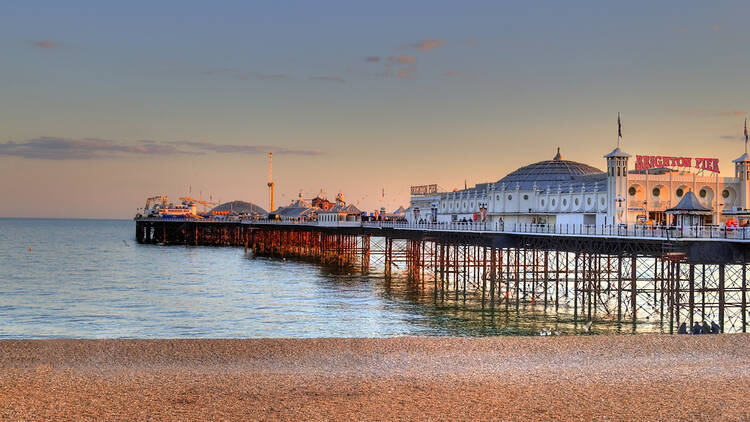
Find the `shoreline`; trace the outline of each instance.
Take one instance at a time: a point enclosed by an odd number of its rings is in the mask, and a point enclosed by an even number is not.
[[[0,420],[56,419],[159,420],[212,419],[249,420],[468,420],[693,420],[697,419],[728,420],[750,417],[750,407],[746,399],[750,390],[750,334],[729,334],[709,336],[665,335],[465,338],[437,337],[273,339],[51,340],[0,340]]]

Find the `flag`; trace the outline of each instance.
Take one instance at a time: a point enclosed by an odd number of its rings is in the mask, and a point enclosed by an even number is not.
[[[384,188],[382,188],[382,197],[383,199],[385,195],[384,194]]]
[[[620,114],[618,111],[618,118],[617,122],[618,126],[618,138],[622,138],[621,121]]]

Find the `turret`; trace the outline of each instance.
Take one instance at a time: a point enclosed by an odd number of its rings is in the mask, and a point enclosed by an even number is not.
[[[620,224],[622,223],[627,224],[627,184],[628,160],[631,156],[621,150],[618,146],[610,153],[604,156],[607,162],[607,194],[608,198],[607,215],[607,223]]]
[[[739,180],[739,201],[738,205],[744,212],[750,208],[750,156],[748,156],[748,131],[747,118],[746,118],[744,127],[745,149],[743,155],[733,161],[735,164],[735,178]]]
[[[739,182],[738,202],[737,206],[741,207],[743,212],[750,209],[750,157],[746,152],[743,155],[733,161],[735,164],[735,177]]]
[[[604,156],[607,161],[607,194],[608,198],[607,213],[607,223],[620,224],[627,224],[628,205],[627,200],[627,188],[628,160],[631,156],[620,149],[620,139],[622,139],[622,128],[620,114],[618,113],[617,125],[618,129],[617,147],[610,153]]]

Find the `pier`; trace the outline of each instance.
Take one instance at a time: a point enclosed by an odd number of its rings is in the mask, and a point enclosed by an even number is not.
[[[644,227],[600,226],[561,227],[535,226],[493,227],[481,224],[415,224],[391,222],[343,222],[339,224],[316,222],[282,222],[269,220],[213,221],[140,218],[135,220],[137,242],[175,245],[243,247],[257,256],[296,259],[344,269],[367,272],[381,271],[386,279],[399,275],[404,276],[415,286],[433,295],[435,301],[474,302],[483,309],[517,311],[526,306],[536,306],[544,311],[569,313],[577,325],[603,321],[620,324],[623,330],[636,332],[645,324],[673,334],[683,322],[690,329],[693,325],[714,322],[720,332],[747,332],[748,310],[747,264],[750,260],[750,236],[742,229],[732,231],[709,228],[657,229]]]

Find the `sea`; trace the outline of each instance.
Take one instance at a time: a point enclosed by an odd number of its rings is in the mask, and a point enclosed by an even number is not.
[[[129,220],[29,219],[0,219],[0,339],[81,338],[273,338],[439,336],[549,335],[580,333],[580,326],[571,322],[569,315],[525,306],[519,310],[483,309],[472,298],[446,301],[397,274],[388,280],[376,268],[369,272],[333,270],[314,263],[255,257],[243,248],[142,245],[135,242],[135,223]]]

